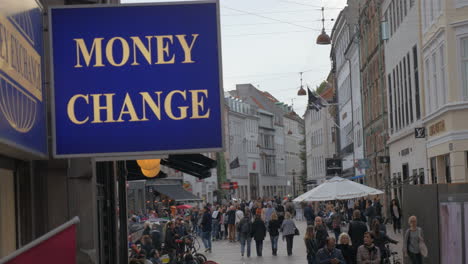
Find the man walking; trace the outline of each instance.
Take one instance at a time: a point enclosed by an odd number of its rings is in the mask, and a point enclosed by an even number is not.
[[[368,232],[367,225],[363,222],[361,220],[361,214],[359,210],[355,210],[353,213],[353,219],[349,224],[348,233],[351,239],[353,248],[356,254],[358,247],[364,244],[364,233]]]
[[[309,203],[305,206],[304,211],[304,218],[306,219],[307,223],[307,225],[313,225],[314,217],[315,219],[314,213],[312,207],[310,203]]]
[[[205,247],[205,252],[207,252],[211,253],[212,251],[211,233],[212,229],[212,215],[211,217],[210,211],[208,207],[205,207],[203,211],[203,215],[201,224],[202,228],[202,240]]]
[[[236,214],[235,224],[236,230],[238,230],[238,226],[240,222],[244,217],[244,213],[242,209],[243,208],[238,206],[237,209],[236,213],[235,216]],[[237,241],[240,241],[239,232],[237,232],[237,238],[236,236]]]
[[[236,231],[235,230],[236,212],[234,206],[230,206],[230,208],[227,214],[228,218],[228,227],[229,241],[231,242],[235,242],[235,235]]]

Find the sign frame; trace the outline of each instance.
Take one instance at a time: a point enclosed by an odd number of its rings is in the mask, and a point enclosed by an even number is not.
[[[194,1],[186,1],[164,2],[146,3],[124,4],[102,4],[82,5],[60,6],[50,6],[48,9],[49,39],[49,55],[51,71],[50,88],[50,94],[51,98],[50,102],[51,112],[52,146],[52,151],[48,151],[56,158],[101,158],[107,160],[122,157],[130,157],[134,158],[142,156],[177,154],[188,154],[210,152],[218,152],[226,150],[225,133],[225,127],[224,104],[223,72],[222,63],[222,54],[220,12],[220,4],[219,0],[198,0]],[[217,148],[190,149],[168,150],[125,152],[95,153],[75,154],[57,154],[56,129],[55,94],[55,74],[54,69],[52,15],[52,9],[58,9],[95,8],[104,7],[115,8],[136,7],[174,5],[196,5],[198,4],[216,4],[216,9],[218,58],[218,65],[220,101],[221,143],[221,147]]]
[[[40,54],[41,68],[41,74],[42,82],[41,87],[43,100],[41,106],[38,107],[43,109],[42,110],[44,125],[44,138],[38,140],[43,140],[45,143],[45,147],[44,152],[28,145],[17,142],[5,137],[0,136],[0,147],[2,150],[0,154],[13,157],[24,160],[29,159],[45,160],[48,159],[51,153],[49,150],[49,143],[48,139],[49,135],[49,131],[48,122],[49,120],[47,112],[46,86],[48,86],[44,83],[47,79],[45,68],[46,67],[45,62],[46,54],[44,38],[43,31],[44,26],[44,22],[43,18],[45,10],[44,5],[38,0],[32,0],[31,3],[35,3],[37,8],[40,12],[41,24],[41,49],[42,54]],[[3,114],[0,110],[0,115],[4,115]]]

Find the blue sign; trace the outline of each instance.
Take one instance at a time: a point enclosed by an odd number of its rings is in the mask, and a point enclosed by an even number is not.
[[[45,95],[43,87],[43,64],[42,60],[43,54],[43,34],[41,9],[35,0],[18,1],[14,0],[4,0],[1,5],[0,12],[0,150],[21,158],[35,158],[47,156],[47,140],[45,102]]]
[[[94,156],[115,156],[205,152],[223,149],[221,57],[219,27],[219,9],[217,0],[204,2],[164,3],[141,6],[134,5],[58,8],[50,9],[53,59],[53,93],[54,155],[58,157]]]

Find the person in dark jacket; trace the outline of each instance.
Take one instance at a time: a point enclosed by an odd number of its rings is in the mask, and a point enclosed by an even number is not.
[[[306,219],[307,223],[307,225],[312,225],[315,217],[313,210],[313,209],[310,203],[304,207],[304,218]]]
[[[148,235],[150,235],[151,229],[151,223],[148,221],[147,221],[144,223],[144,227],[143,236]]]
[[[308,264],[316,264],[317,262],[317,258],[316,260],[318,249],[319,251],[318,245],[315,238],[315,231],[313,226],[308,226],[304,237],[304,241],[306,246],[307,254],[307,258]]]
[[[348,233],[351,239],[353,248],[356,254],[358,247],[364,244],[364,233],[368,231],[367,225],[363,222],[361,220],[361,214],[359,210],[355,210],[353,213],[353,220],[349,222]]]
[[[396,234],[398,230],[398,233],[401,233],[401,209],[399,203],[397,199],[393,199],[391,203],[391,208],[390,208],[392,219],[394,231],[395,235]]]
[[[385,258],[389,257],[389,255],[387,251],[385,246],[388,242],[389,243],[397,244],[399,242],[388,237],[382,230],[381,232],[380,223],[378,219],[374,219],[372,227],[372,234],[374,238],[373,242],[375,246],[379,248],[381,259],[385,259]]]
[[[252,238],[251,236],[252,228],[252,224],[250,220],[250,211],[246,210],[244,217],[239,223],[237,227],[237,231],[239,234],[239,238],[241,246],[241,253],[242,257],[244,256],[245,248],[246,244],[247,246],[247,257],[250,257],[251,253],[251,242]]]
[[[145,250],[145,252],[149,252],[153,250],[154,250],[154,246],[153,248],[151,237],[148,235],[144,235],[141,240],[142,240],[141,248]],[[146,257],[149,258],[149,255]]]
[[[230,206],[228,213],[227,211],[228,223],[228,231],[229,241],[231,242],[235,242],[236,237],[235,234],[236,234],[235,227],[236,211],[234,207],[235,206]]]
[[[327,237],[326,242],[326,246],[322,248],[318,251],[316,259],[318,264],[346,264],[346,263],[340,250],[335,247],[336,241],[334,237]]]
[[[276,212],[273,212],[268,227],[268,231],[270,235],[271,244],[272,248],[272,254],[273,256],[277,256],[278,243],[279,233],[279,229],[281,228],[281,224],[279,220]]]
[[[176,252],[177,246],[176,241],[175,226],[173,222],[168,222],[166,225],[165,245],[165,248],[168,253],[170,260],[170,264],[171,262],[172,264],[175,259]]]
[[[376,210],[374,206],[373,207],[372,202],[373,201],[369,200],[367,202],[366,212],[365,210],[365,215],[367,218],[367,222],[369,226],[369,229],[371,229],[374,218],[378,215],[376,215]]]
[[[203,210],[202,223],[201,221],[202,233],[202,240],[205,247],[205,252],[210,252],[211,254],[211,248],[212,246],[211,241],[212,221],[212,217],[210,213],[210,209],[206,206]]]
[[[326,241],[328,237],[328,233],[325,225],[323,222],[322,218],[319,216],[318,215],[315,219],[315,238],[317,242],[319,248],[322,248],[326,245]]]
[[[161,233],[158,229],[159,223],[153,223],[151,233],[150,231],[150,236],[151,236],[154,249],[161,251],[162,245],[162,238]]]
[[[263,241],[265,239],[266,233],[266,228],[265,223],[261,218],[261,216],[257,215],[256,215],[254,221],[252,225],[252,230],[251,235],[255,241],[256,243],[256,248],[257,256],[262,257]]]
[[[356,262],[355,253],[353,248],[351,245],[351,241],[349,235],[346,233],[341,233],[339,237],[338,242],[337,248],[341,251],[344,258],[346,262],[346,264],[355,264]]]

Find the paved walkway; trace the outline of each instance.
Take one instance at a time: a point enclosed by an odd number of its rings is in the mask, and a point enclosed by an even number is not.
[[[293,256],[288,257],[286,250],[286,242],[280,238],[278,242],[278,256],[272,256],[270,239],[268,233],[264,242],[263,251],[263,257],[256,257],[255,243],[252,239],[252,246],[251,257],[247,258],[246,256],[242,257],[240,253],[240,243],[231,243],[226,240],[213,242],[213,253],[209,254],[206,254],[209,260],[213,260],[221,264],[258,264],[262,263],[269,264],[283,264],[287,263],[302,264],[307,264],[306,255],[306,249],[303,240],[303,236],[306,229],[306,223],[302,221],[297,221],[296,224],[301,234],[300,236],[296,236],[294,240]],[[394,235],[392,226],[387,225],[388,234],[390,237],[399,241],[399,245],[391,245],[392,250],[399,252],[401,254],[402,239],[401,234]],[[203,245],[201,251],[204,251]]]

